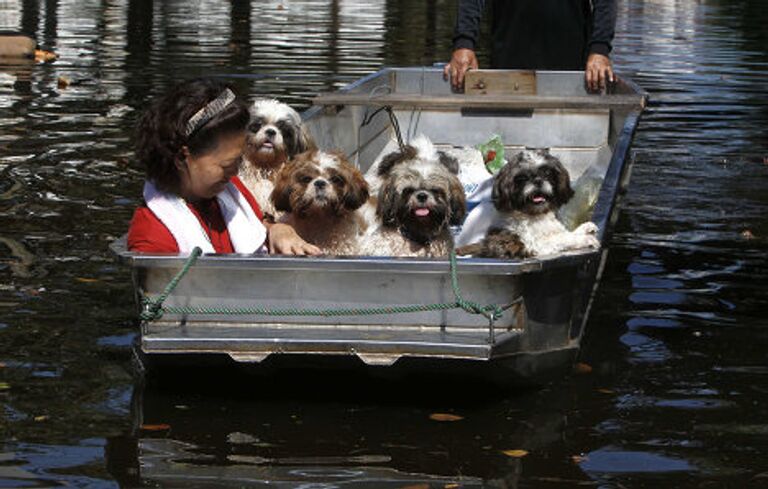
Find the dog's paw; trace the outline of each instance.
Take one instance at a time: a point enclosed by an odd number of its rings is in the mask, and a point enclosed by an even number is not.
[[[598,231],[597,225],[592,222],[585,222],[576,228],[574,232],[579,234],[590,235],[596,235]]]
[[[583,243],[586,248],[596,249],[600,247],[600,243],[599,241],[595,236],[591,235],[585,235],[583,238]]]

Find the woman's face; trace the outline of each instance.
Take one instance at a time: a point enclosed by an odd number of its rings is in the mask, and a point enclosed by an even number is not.
[[[186,155],[186,169],[182,168],[180,173],[181,181],[181,196],[192,200],[212,198],[223,190],[231,178],[237,175],[245,142],[245,131],[229,135],[219,137],[218,143],[214,149],[206,153],[194,156],[185,151]]]

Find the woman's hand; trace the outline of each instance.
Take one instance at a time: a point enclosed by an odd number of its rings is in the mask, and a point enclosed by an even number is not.
[[[268,226],[269,236],[269,254],[300,255],[318,255],[323,252],[318,247],[304,241],[290,225],[282,223],[275,223]]]

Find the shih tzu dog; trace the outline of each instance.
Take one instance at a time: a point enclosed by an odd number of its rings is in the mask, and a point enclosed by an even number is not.
[[[363,254],[379,256],[447,256],[453,244],[449,225],[461,223],[466,213],[466,206],[464,190],[457,176],[458,164],[456,160],[437,150],[426,137],[419,137],[400,151],[393,152],[383,158],[377,169],[379,188],[376,200],[376,222],[364,239]]]
[[[340,153],[332,152],[325,152],[314,149],[296,156],[289,165],[284,165],[277,175],[271,197],[275,209],[279,212],[284,212],[279,221],[290,224],[304,240],[319,247],[327,254],[338,255],[359,254],[359,246],[361,238],[367,227],[361,208],[369,199],[368,185],[359,170]]]
[[[492,203],[484,203],[476,208],[478,219],[468,219],[457,241],[459,246],[456,254],[498,258],[515,258],[548,255],[570,250],[589,248],[598,248],[600,244],[596,237],[597,227],[593,222],[585,222],[573,231],[568,231],[554,213],[573,196],[569,174],[560,161],[547,150],[525,150],[513,156],[494,178],[492,192]],[[470,237],[477,236],[478,231],[485,234],[480,241],[464,245]]]
[[[274,179],[281,167],[293,157],[314,147],[314,143],[309,133],[303,124],[300,115],[288,105],[273,99],[256,99],[250,107],[250,120],[247,130],[246,144],[239,177],[254,196],[265,215],[275,216],[275,210],[269,198],[274,186]]]

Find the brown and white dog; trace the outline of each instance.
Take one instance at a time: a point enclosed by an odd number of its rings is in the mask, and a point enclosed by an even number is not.
[[[379,256],[447,256],[453,244],[449,225],[460,224],[466,214],[466,206],[464,190],[457,176],[458,164],[456,160],[437,150],[426,137],[419,137],[401,151],[397,151],[385,156],[379,164],[377,174],[380,183],[378,192],[376,210],[377,222],[366,235],[361,254]]]
[[[315,149],[298,155],[278,173],[271,197],[276,211],[285,213],[280,220],[291,225],[304,240],[321,248],[326,254],[339,255],[359,254],[360,239],[367,226],[361,207],[368,201],[369,195],[368,185],[359,170],[340,153],[319,151]]]
[[[493,179],[492,202],[483,203],[474,209],[477,219],[471,214],[457,240],[457,253],[496,258],[516,258],[556,254],[564,251],[588,248],[598,248],[600,244],[596,237],[597,227],[593,222],[585,222],[570,233],[557,218],[555,212],[573,196],[568,172],[557,158],[545,150],[525,150],[513,156]],[[472,242],[479,232],[485,235],[479,242]]]
[[[273,99],[256,99],[250,107],[250,120],[247,130],[247,136],[243,159],[239,174],[240,178],[256,199],[263,212],[275,217],[275,210],[270,199],[274,184],[274,179],[283,165],[296,155],[314,147],[314,142],[302,122],[300,115],[288,105]]]

